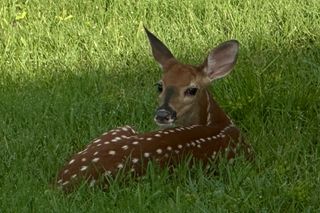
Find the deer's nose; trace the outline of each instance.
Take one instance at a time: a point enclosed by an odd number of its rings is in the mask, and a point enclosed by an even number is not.
[[[155,121],[159,124],[169,124],[174,122],[176,118],[176,113],[175,111],[171,109],[160,108],[158,109],[157,109],[155,117]]]

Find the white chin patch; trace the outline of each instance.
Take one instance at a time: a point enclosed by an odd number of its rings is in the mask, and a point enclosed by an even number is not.
[[[174,125],[174,120],[172,119],[171,118],[168,122],[164,123],[159,123],[155,118],[155,123],[161,128],[163,129],[173,127]]]
[[[174,125],[175,119],[169,119],[167,122],[163,123],[158,122],[156,118],[154,118],[155,123],[161,128],[163,129],[165,128],[169,128],[174,126],[175,124]]]
[[[174,126],[174,123],[169,123],[163,124],[165,123],[157,123],[159,122],[155,123],[162,129],[170,128]]]

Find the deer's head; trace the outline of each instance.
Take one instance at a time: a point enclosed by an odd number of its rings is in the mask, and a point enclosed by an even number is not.
[[[163,71],[162,79],[157,84],[157,88],[159,95],[159,106],[156,111],[154,119],[157,124],[161,127],[166,127],[174,125],[185,125],[200,124],[202,109],[206,110],[207,97],[206,90],[208,85],[214,80],[221,78],[230,73],[236,62],[239,44],[236,40],[230,40],[220,44],[210,52],[208,56],[201,65],[195,66],[181,63],[176,59],[168,48],[156,37],[152,33],[145,29],[147,35],[151,46],[153,55],[155,59],[160,65]]]

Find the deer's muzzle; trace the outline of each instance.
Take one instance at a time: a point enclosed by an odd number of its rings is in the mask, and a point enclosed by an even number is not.
[[[176,113],[171,107],[167,106],[160,106],[156,111],[155,117],[154,119],[157,124],[157,125],[162,126],[173,125],[173,124],[176,119]]]

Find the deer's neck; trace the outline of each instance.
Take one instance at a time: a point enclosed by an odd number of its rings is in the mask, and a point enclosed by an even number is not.
[[[181,126],[202,125],[207,126],[214,126],[223,128],[233,123],[230,119],[224,112],[214,99],[208,90],[204,90],[200,97],[197,105],[193,107],[190,111],[186,113],[187,115],[180,120],[175,123],[179,126]]]
[[[205,90],[201,103],[199,107],[199,121],[200,125],[215,126],[221,126],[223,127],[231,124],[232,122],[230,119],[221,108],[213,98],[209,91]]]

